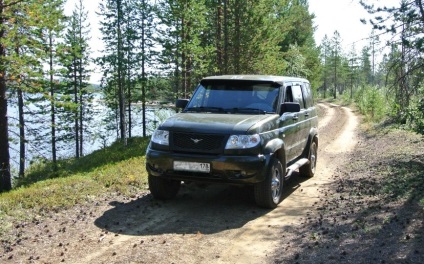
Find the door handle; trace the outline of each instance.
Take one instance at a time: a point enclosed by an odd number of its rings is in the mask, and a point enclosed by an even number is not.
[[[310,113],[308,112],[306,113],[305,114],[306,117],[310,116]]]
[[[296,115],[293,115],[292,119],[294,120],[298,120],[300,118]]]

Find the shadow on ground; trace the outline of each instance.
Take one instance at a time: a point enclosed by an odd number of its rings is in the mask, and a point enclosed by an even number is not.
[[[203,234],[212,234],[231,229],[236,229],[243,226],[247,223],[264,215],[272,210],[260,208],[256,205],[254,200],[252,187],[240,187],[221,185],[209,185],[205,187],[201,187],[191,184],[183,184],[180,192],[175,199],[167,201],[160,201],[156,200],[149,194],[127,203],[112,202],[113,208],[107,211],[95,221],[95,225],[100,228],[114,233],[139,236],[165,234],[193,234],[199,232]],[[287,182],[285,188],[283,196],[285,198],[295,191],[305,179],[298,177],[294,177]]]

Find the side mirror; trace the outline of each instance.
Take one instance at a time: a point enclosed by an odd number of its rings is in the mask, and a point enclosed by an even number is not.
[[[285,113],[291,113],[300,112],[300,105],[299,103],[287,102],[286,103],[282,103],[280,109],[280,115],[284,114]]]
[[[187,105],[189,101],[189,99],[177,99],[176,103],[176,107],[179,108],[180,108],[184,109]]]

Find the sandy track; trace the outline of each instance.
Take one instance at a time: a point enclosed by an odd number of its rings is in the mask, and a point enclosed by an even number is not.
[[[134,199],[123,198],[115,201],[106,200],[84,208],[79,208],[55,215],[48,221],[27,226],[26,231],[22,230],[22,235],[33,232],[37,236],[28,238],[14,247],[14,252],[0,259],[12,263],[56,263],[60,262],[75,263],[272,263],[272,256],[281,250],[283,244],[288,242],[281,236],[282,230],[300,225],[313,206],[323,196],[319,187],[328,184],[331,180],[331,176],[343,160],[338,158],[341,154],[352,150],[356,142],[355,133],[357,121],[353,113],[347,108],[343,108],[335,105],[319,104],[318,109],[324,114],[319,123],[319,146],[317,170],[315,177],[311,179],[293,178],[286,184],[285,197],[282,203],[274,210],[261,209],[256,206],[252,197],[251,189],[244,189],[217,185],[202,188],[184,185],[181,192],[175,200],[164,202],[154,201],[149,194],[145,193]]]

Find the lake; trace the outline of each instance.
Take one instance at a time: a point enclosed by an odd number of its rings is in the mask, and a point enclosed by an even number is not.
[[[27,103],[25,106],[26,138],[28,143],[26,145],[27,166],[33,161],[39,159],[51,159],[52,155],[51,150],[51,136],[50,115],[49,111],[50,105],[45,102],[43,103]],[[93,111],[90,115],[91,119],[83,125],[88,130],[84,134],[84,141],[83,154],[86,155],[94,151],[110,145],[117,140],[119,134],[117,130],[112,128],[110,121],[106,121],[108,116],[114,113],[105,105],[100,94],[96,94],[91,104],[90,111]],[[8,106],[10,149],[12,172],[13,176],[17,176],[17,169],[19,166],[19,139],[18,114],[17,99],[14,98],[9,100]],[[171,115],[175,114],[175,110],[169,107],[162,107],[158,104],[146,106],[146,134],[151,135],[155,128],[163,121]],[[75,157],[75,143],[73,139],[60,140],[68,134],[63,131],[58,129],[57,134],[57,159]],[[131,135],[134,137],[143,135],[142,108],[142,104],[132,104],[132,124]],[[74,123],[70,123],[66,130],[71,132]],[[38,113],[41,109],[45,113]],[[113,118],[112,122],[116,122]]]

